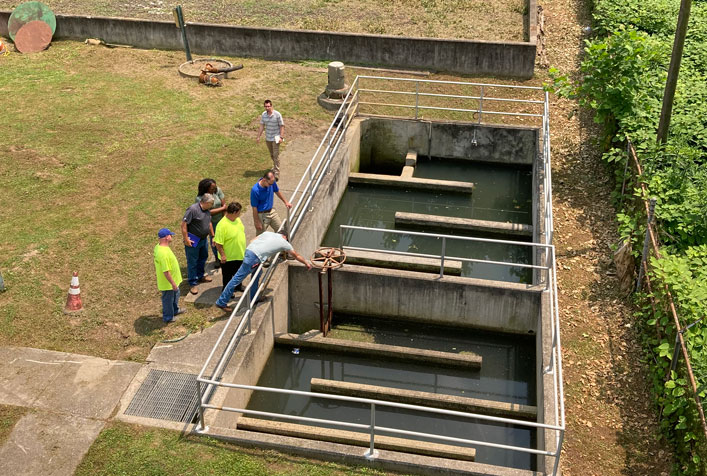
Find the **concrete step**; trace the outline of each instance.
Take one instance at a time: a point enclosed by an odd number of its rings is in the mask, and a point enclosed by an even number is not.
[[[249,418],[241,416],[238,420],[237,429],[324,441],[364,447],[368,447],[370,443],[370,436],[366,433],[361,433],[344,430],[324,428],[299,424]],[[467,448],[379,435],[374,435],[374,444],[377,449],[387,450],[468,461],[474,461],[476,450],[472,448]]]
[[[467,182],[429,179],[376,174],[356,173],[349,173],[349,183],[357,183],[383,185],[390,187],[394,187],[442,192],[473,193],[474,183]]]
[[[537,407],[496,401],[425,392],[395,388],[316,378],[310,380],[311,391],[315,392],[365,398],[385,400],[394,402],[438,408],[457,411],[467,412],[532,421],[537,421]]]
[[[505,235],[516,237],[533,237],[533,225],[472,219],[402,212],[399,211],[395,213],[395,222],[396,226],[432,227],[437,229],[461,231],[472,231]]]
[[[391,254],[382,252],[354,250],[350,249],[345,249],[346,257],[346,263],[365,266],[372,266],[381,268],[398,269],[422,272],[439,273],[441,264],[439,259]],[[449,275],[460,276],[462,271],[462,262],[455,260],[445,260],[444,267],[444,274]]]
[[[470,353],[459,354],[399,346],[343,340],[323,337],[321,332],[313,330],[301,335],[286,333],[275,335],[275,344],[339,352],[349,355],[359,355],[376,358],[401,360],[406,362],[425,363],[445,367],[480,369],[482,362],[482,357],[476,354]]]

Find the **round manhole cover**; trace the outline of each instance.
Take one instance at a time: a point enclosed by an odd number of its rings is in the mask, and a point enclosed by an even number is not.
[[[233,64],[226,60],[206,58],[207,59],[196,59],[192,61],[183,63],[179,67],[179,73],[184,77],[198,79],[201,71],[207,69],[206,65],[209,64],[215,68],[220,69],[218,70],[232,68]],[[228,73],[225,73],[227,78]]]
[[[56,19],[54,13],[48,6],[41,2],[35,1],[21,3],[12,13],[8,21],[8,29],[10,38],[15,42],[15,36],[21,27],[30,22],[37,20],[45,22],[50,28],[53,36],[56,29]]]
[[[52,40],[52,32],[50,26],[42,20],[36,20],[25,24],[20,28],[15,36],[15,46],[18,51],[22,53],[30,53],[42,51],[46,49]]]

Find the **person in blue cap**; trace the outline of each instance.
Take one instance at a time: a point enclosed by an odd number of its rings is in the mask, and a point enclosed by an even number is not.
[[[162,298],[162,317],[164,322],[168,323],[173,321],[175,316],[186,312],[186,309],[179,307],[179,299],[180,295],[179,286],[182,281],[181,270],[176,257],[170,247],[174,233],[167,228],[161,228],[158,232],[159,241],[154,250],[154,261],[158,288],[161,292]]]

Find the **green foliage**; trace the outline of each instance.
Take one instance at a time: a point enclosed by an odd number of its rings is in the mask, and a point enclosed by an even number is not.
[[[620,207],[617,216],[621,238],[631,241],[636,258],[640,255],[646,223],[643,191],[630,173],[622,197],[627,157],[625,146],[626,136],[632,140],[643,168],[643,175],[639,179],[647,185],[648,195],[656,200],[656,219],[664,258],[652,261],[653,289],[657,303],[655,311],[645,301],[638,315],[644,323],[643,335],[652,369],[653,393],[661,413],[661,424],[664,434],[673,444],[676,455],[675,473],[683,475],[707,474],[707,445],[701,428],[691,389],[686,381],[683,358],[676,362],[675,371],[670,372],[677,329],[668,308],[663,284],[667,284],[675,300],[682,327],[707,315],[707,142],[707,2],[694,2],[675,96],[668,143],[656,144],[656,134],[680,2],[673,0],[596,0],[594,14],[596,38],[586,41],[580,81],[574,81],[554,69],[550,71],[552,82],[548,88],[563,96],[577,99],[581,106],[591,108],[596,122],[604,125],[604,160],[614,168],[616,183],[615,200]],[[702,398],[707,387],[707,319],[684,333]]]
[[[677,332],[671,312],[667,306],[658,306],[653,313],[650,307],[640,314],[645,319],[644,342],[652,351],[653,357],[652,385],[657,404],[662,408],[661,426],[666,436],[673,443],[679,467],[675,470],[680,474],[694,475],[707,473],[704,458],[707,444],[704,440],[695,402],[692,396],[692,389],[687,379],[679,376],[685,375],[683,356],[679,353],[677,363],[673,359]],[[683,335],[692,364],[700,396],[705,399],[707,384],[707,319],[699,321],[700,317],[707,316],[707,244],[689,248],[679,255],[667,255],[652,261],[651,277],[654,281],[667,284],[675,302],[677,313],[681,317],[680,328],[696,323]],[[653,290],[655,299],[659,302],[666,302],[666,292],[664,286],[654,285]],[[672,364],[678,371],[671,371]]]

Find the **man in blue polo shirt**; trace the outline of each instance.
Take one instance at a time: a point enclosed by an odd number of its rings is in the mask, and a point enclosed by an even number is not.
[[[280,191],[275,179],[275,175],[272,171],[268,171],[251,189],[250,199],[256,231],[256,236],[264,232],[269,225],[275,232],[279,231],[282,221],[276,211],[273,209],[274,195],[281,199],[287,208],[291,208],[292,204],[286,200]]]

